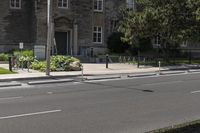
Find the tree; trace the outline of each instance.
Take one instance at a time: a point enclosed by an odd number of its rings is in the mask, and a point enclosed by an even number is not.
[[[125,8],[121,10],[122,17],[122,21],[120,22],[119,31],[120,32],[125,36],[121,37],[122,41],[126,42],[131,45],[133,45],[133,47],[137,48],[138,58],[138,68],[140,64],[140,47],[139,42],[143,37],[144,39],[146,35],[145,30],[146,32],[145,26],[146,20],[141,12],[135,12],[128,10]]]
[[[122,20],[120,24],[119,31],[123,33],[123,37],[122,40],[138,47],[138,39],[145,38],[153,38],[159,35],[161,48],[165,58],[167,60],[169,55],[168,53],[169,49],[176,46],[184,41],[197,40],[199,39],[200,23],[200,0],[137,0],[137,4],[140,10],[136,11],[131,11],[124,8],[121,12],[122,16]]]
[[[107,42],[107,46],[110,52],[115,53],[124,53],[129,47],[130,46],[126,43],[122,42],[121,37],[122,37],[122,33],[116,32],[112,33],[108,38]]]

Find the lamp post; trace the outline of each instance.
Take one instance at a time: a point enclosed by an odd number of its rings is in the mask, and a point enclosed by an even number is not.
[[[48,75],[49,77],[50,73],[50,57],[52,42],[52,21],[53,23],[52,19],[53,21],[52,16],[53,0],[47,0],[47,38],[46,53],[46,65],[47,63],[46,68],[46,75]]]

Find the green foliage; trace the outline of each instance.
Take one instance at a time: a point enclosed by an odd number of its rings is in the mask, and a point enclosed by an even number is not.
[[[114,33],[112,33],[108,38],[107,42],[107,46],[110,52],[115,53],[123,53],[129,48],[128,44],[121,41],[122,33],[116,32]]]
[[[53,71],[69,71],[71,70],[70,65],[70,64],[74,62],[79,62],[80,64],[80,61],[76,58],[68,56],[56,55],[58,56],[52,56],[51,59],[50,70]],[[46,69],[46,61],[42,61],[34,60],[34,62],[32,62],[31,67],[32,69],[41,71],[45,71]],[[79,67],[81,67],[80,65]]]
[[[35,61],[31,63],[31,68],[35,70],[37,70],[44,71],[46,68],[46,62],[44,61],[33,60]]]
[[[133,11],[125,9],[121,10],[122,21],[120,22],[119,31],[123,33],[122,41],[123,41],[135,46],[135,47],[139,47],[139,40],[143,38],[150,38],[152,39],[159,35],[160,39],[160,44],[164,53],[170,47],[175,47],[180,44],[184,41],[196,40],[200,40],[200,14],[199,16],[200,10],[200,1],[198,0],[141,0],[137,0],[137,4],[141,10],[137,11]]]
[[[1,53],[0,56],[0,61],[8,61],[9,55],[4,53]]]
[[[35,59],[33,55],[33,51],[31,50],[24,50],[22,51],[14,51],[14,53],[13,54],[16,59],[17,63],[18,61],[18,66],[21,67],[22,67],[23,64],[23,68],[27,68],[28,66],[28,61],[30,63],[34,61],[34,59]]]
[[[29,57],[27,56],[31,57],[29,56],[33,57],[33,51],[31,50],[24,50],[22,51],[14,51],[14,56],[22,56]]]

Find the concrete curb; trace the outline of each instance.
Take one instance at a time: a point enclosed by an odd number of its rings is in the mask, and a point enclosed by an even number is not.
[[[89,80],[97,80],[110,79],[114,79],[121,78],[121,76],[117,75],[110,75],[108,76],[97,76],[87,77],[84,79]]]
[[[38,81],[33,81],[26,83],[29,85],[34,85],[45,84],[58,83],[72,82],[75,80],[72,79],[62,79],[58,80],[52,80]]]
[[[187,71],[191,73],[200,72],[200,69],[194,69],[193,70],[189,70]]]
[[[42,80],[46,79],[46,80],[50,79],[63,78],[69,78],[81,76],[81,74],[76,74],[78,75],[60,75],[52,76],[54,75],[46,76],[42,76],[28,77],[16,77],[18,78],[14,77],[12,78],[8,78],[6,79],[7,78],[1,79],[0,78],[0,82],[7,82],[14,81],[29,80]]]
[[[140,74],[130,74],[126,76],[130,78],[133,77],[141,77],[154,76],[157,74],[155,73],[144,73]]]
[[[186,71],[167,71],[163,72],[160,72],[160,75],[166,75],[175,74],[179,74],[186,73]]]
[[[111,79],[120,78],[122,77],[118,75],[129,75],[126,77],[139,77],[152,76],[159,75],[159,72],[157,71],[154,71],[150,72],[141,72],[133,74],[131,73],[120,73],[104,74],[84,74],[84,77],[87,77],[86,80],[94,80],[107,79]],[[77,75],[57,75],[43,76],[27,77],[18,77],[6,78],[0,79],[0,82],[9,82],[14,81],[31,80],[50,80],[58,78],[74,78],[78,77],[79,78],[83,75],[79,74],[75,74]],[[161,71],[160,75],[175,74],[187,73],[185,72],[187,71],[179,71],[161,70]],[[191,73],[200,72],[200,69],[191,69],[186,72]],[[119,76],[116,76],[117,75]]]
[[[9,87],[18,86],[22,86],[22,84],[21,83],[9,82],[2,82],[4,83],[0,83],[0,87]]]

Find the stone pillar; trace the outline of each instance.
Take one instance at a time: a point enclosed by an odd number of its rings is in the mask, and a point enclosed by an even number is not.
[[[74,24],[73,29],[73,43],[74,47],[73,45],[74,51],[74,55],[77,55],[78,53],[78,25],[76,24]]]

